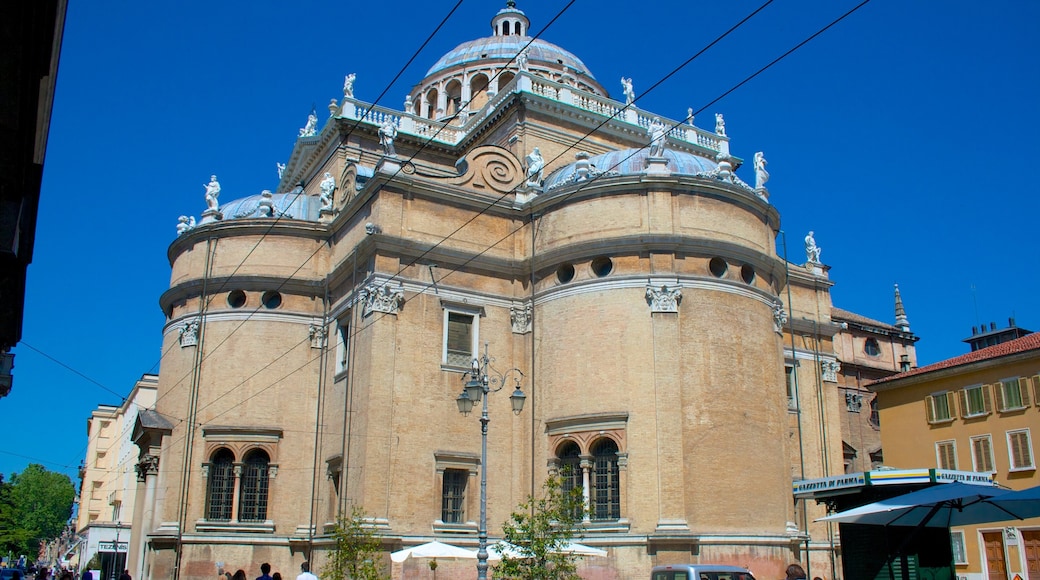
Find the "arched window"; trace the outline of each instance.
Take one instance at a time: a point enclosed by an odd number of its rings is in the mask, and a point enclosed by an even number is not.
[[[488,99],[487,91],[488,87],[488,78],[483,74],[476,74],[470,80],[469,86],[471,95],[469,109],[476,111],[484,107]]]
[[[504,72],[499,75],[498,84],[498,92],[499,92],[512,81],[515,75],[511,72]]]
[[[206,516],[208,520],[225,521],[231,521],[234,487],[234,455],[228,449],[222,448],[213,454],[209,465],[207,491],[207,501]]]
[[[265,521],[267,517],[269,471],[269,457],[263,450],[255,449],[246,456],[242,471],[240,493],[239,521]]]
[[[427,118],[431,119],[435,119],[437,115],[439,92],[435,89],[431,89],[426,93],[427,111]]]
[[[620,494],[618,448],[615,442],[609,439],[601,439],[592,446],[593,464],[593,479],[590,497],[590,506],[591,518],[595,520],[614,519],[620,518]]]
[[[460,110],[462,106],[462,84],[457,80],[453,79],[446,85],[445,90],[447,101],[447,106],[446,115],[449,116],[457,114]]]
[[[521,23],[517,20],[514,24],[514,30],[516,35],[520,35],[521,33]]]
[[[583,481],[582,472],[580,464],[580,451],[577,445],[572,442],[566,442],[558,449],[558,463],[561,482],[561,488],[564,493],[567,493],[574,489],[579,489],[583,487]]]

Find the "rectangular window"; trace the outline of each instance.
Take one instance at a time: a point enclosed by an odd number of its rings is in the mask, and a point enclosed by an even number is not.
[[[786,392],[788,407],[789,410],[797,410],[798,406],[795,394],[794,379],[794,374],[795,370],[793,366],[785,366]]]
[[[962,417],[975,417],[985,415],[992,411],[992,396],[988,385],[977,385],[959,391]]]
[[[996,386],[997,406],[999,411],[1021,410],[1029,405],[1029,387],[1027,378],[1016,378],[1002,379]]]
[[[968,563],[966,555],[965,540],[964,532],[961,530],[950,531],[952,553],[953,553],[954,564],[959,565],[967,565]]]
[[[477,351],[477,329],[478,319],[476,314],[445,310],[444,347],[442,362],[448,366],[468,368]]]
[[[350,341],[350,329],[348,320],[342,320],[338,326],[336,352],[336,357],[335,372],[337,375],[348,370],[348,365]]]
[[[956,445],[954,440],[948,440],[935,443],[936,449],[937,465],[939,469],[957,470],[956,453]]]
[[[463,523],[465,519],[465,512],[464,508],[466,483],[469,475],[468,470],[454,469],[445,469],[443,476],[441,521],[445,523]]]
[[[1007,432],[1010,463],[1012,471],[1030,470],[1035,469],[1031,446],[1030,433],[1028,429],[1012,431]]]
[[[992,451],[992,443],[990,435],[984,435],[971,438],[973,466],[973,470],[977,472],[994,472],[994,465]]]
[[[927,419],[929,423],[935,423],[948,422],[953,419],[953,392],[942,392],[933,394],[926,396],[926,407]]]
[[[90,499],[95,500],[100,499],[101,492],[103,484],[101,481],[93,481],[91,488]]]

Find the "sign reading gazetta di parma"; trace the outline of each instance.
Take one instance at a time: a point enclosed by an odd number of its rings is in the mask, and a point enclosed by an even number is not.
[[[98,552],[127,552],[128,548],[128,542],[98,542]]]
[[[854,473],[824,478],[796,481],[793,485],[793,492],[796,497],[806,497],[822,492],[826,492],[846,490],[850,492],[856,488],[872,486],[888,485],[961,482],[969,484],[990,486],[995,485],[992,474],[973,472],[937,469],[912,469],[910,470],[884,470]]]

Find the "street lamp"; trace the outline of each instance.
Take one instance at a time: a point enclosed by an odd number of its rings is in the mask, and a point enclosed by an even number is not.
[[[486,342],[483,355],[473,359],[471,369],[465,376],[468,377],[463,390],[456,400],[460,412],[467,416],[472,410],[475,403],[482,400],[482,414],[480,419],[482,438],[481,456],[480,509],[477,561],[478,580],[486,580],[488,566],[486,505],[487,507],[487,438],[489,418],[488,413],[488,394],[504,389],[506,375],[512,372],[516,373],[514,390],[510,398],[513,413],[518,416],[523,408],[526,396],[520,388],[520,384],[523,374],[519,369],[514,368],[500,375],[490,368],[491,359],[488,354],[488,346]],[[496,373],[493,378],[489,373]]]

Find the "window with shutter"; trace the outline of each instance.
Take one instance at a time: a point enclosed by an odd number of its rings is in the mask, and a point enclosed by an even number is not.
[[[926,407],[927,419],[929,423],[949,422],[953,417],[951,410],[951,398],[950,393],[944,392],[926,396]]]
[[[992,411],[992,397],[990,393],[989,385],[977,385],[960,391],[962,417],[975,417],[987,414]]]
[[[955,441],[949,440],[947,441],[941,441],[936,443],[937,466],[941,469],[957,470],[956,459],[956,452]]]
[[[973,467],[976,472],[994,472],[991,437],[988,435],[971,438],[973,457]]]
[[[1035,375],[1029,378],[1032,384],[1033,400],[1037,406],[1040,406],[1040,375]]]
[[[1009,457],[1011,464],[1011,471],[1031,470],[1035,468],[1032,455],[1030,436],[1029,430],[1010,431],[1007,433],[1008,439]]]
[[[1013,378],[1002,379],[996,386],[995,392],[997,400],[997,410],[1004,411],[1019,410],[1025,407],[1023,399],[1028,400],[1028,392],[1023,393],[1024,390],[1018,377]]]
[[[469,368],[474,358],[478,356],[479,340],[479,320],[483,312],[479,307],[471,307],[463,304],[447,303],[443,301],[444,317],[442,357],[441,361],[444,366],[456,368]]]

